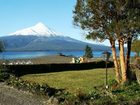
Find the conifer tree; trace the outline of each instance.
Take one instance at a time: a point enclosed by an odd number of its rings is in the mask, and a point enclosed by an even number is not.
[[[86,44],[85,53],[84,57],[88,58],[92,58],[93,56],[92,52],[92,48],[87,45]]]

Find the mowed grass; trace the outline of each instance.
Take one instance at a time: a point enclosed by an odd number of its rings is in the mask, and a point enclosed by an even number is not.
[[[104,87],[105,83],[105,69],[93,69],[89,70],[73,71],[56,72],[54,73],[50,73],[34,74],[30,74],[22,76],[21,78],[26,81],[33,83],[39,83],[40,85],[44,84],[48,84],[51,87],[59,89],[65,89],[67,91],[74,93],[78,90],[84,91],[87,92],[91,91],[95,86],[99,86],[103,85]],[[108,69],[108,81],[109,81],[115,78],[114,71],[114,70],[115,69],[112,68]]]

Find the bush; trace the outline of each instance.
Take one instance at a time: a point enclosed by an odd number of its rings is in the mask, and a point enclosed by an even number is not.
[[[0,82],[4,82],[5,80],[9,78],[9,74],[4,72],[5,73],[0,73]]]
[[[7,70],[7,69],[1,66],[0,67],[0,82],[3,82],[8,79],[10,75]]]
[[[140,85],[140,69],[135,66],[137,65],[131,64],[130,67],[132,72],[129,73],[130,75],[134,77],[135,75],[135,79]]]
[[[101,95],[96,91],[92,91],[91,93],[90,91],[88,98],[91,100],[97,100],[101,98]]]
[[[136,68],[140,69],[140,57],[136,57],[134,61],[134,64]]]

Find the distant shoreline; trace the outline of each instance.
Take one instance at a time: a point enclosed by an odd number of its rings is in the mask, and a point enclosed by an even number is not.
[[[1,60],[0,61],[1,63],[7,61],[7,63],[11,63],[24,62],[29,62],[30,60],[30,64],[50,64],[57,63],[55,64],[60,63],[58,64],[65,63],[71,63],[72,62],[72,58],[74,58],[74,56],[70,56],[60,55],[47,55],[49,56],[45,56],[33,58],[22,59],[18,59],[4,60],[5,61]],[[100,60],[102,60],[102,58],[93,58],[89,59],[89,62]]]

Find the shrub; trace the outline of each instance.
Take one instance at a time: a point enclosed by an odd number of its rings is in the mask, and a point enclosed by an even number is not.
[[[79,101],[83,101],[87,100],[87,96],[82,90],[78,89],[75,94],[75,95],[78,99]]]
[[[60,91],[59,93],[58,91],[56,95],[55,93],[55,97],[58,99],[59,103],[63,104],[63,105],[67,104],[65,105],[75,105],[75,102],[78,102],[76,100],[78,99],[72,94],[66,91]]]
[[[1,66],[0,67],[0,82],[3,82],[8,79],[10,75],[7,70],[7,69]]]
[[[91,93],[90,91],[88,98],[91,100],[96,100],[101,98],[100,94],[96,91],[92,91]]]

